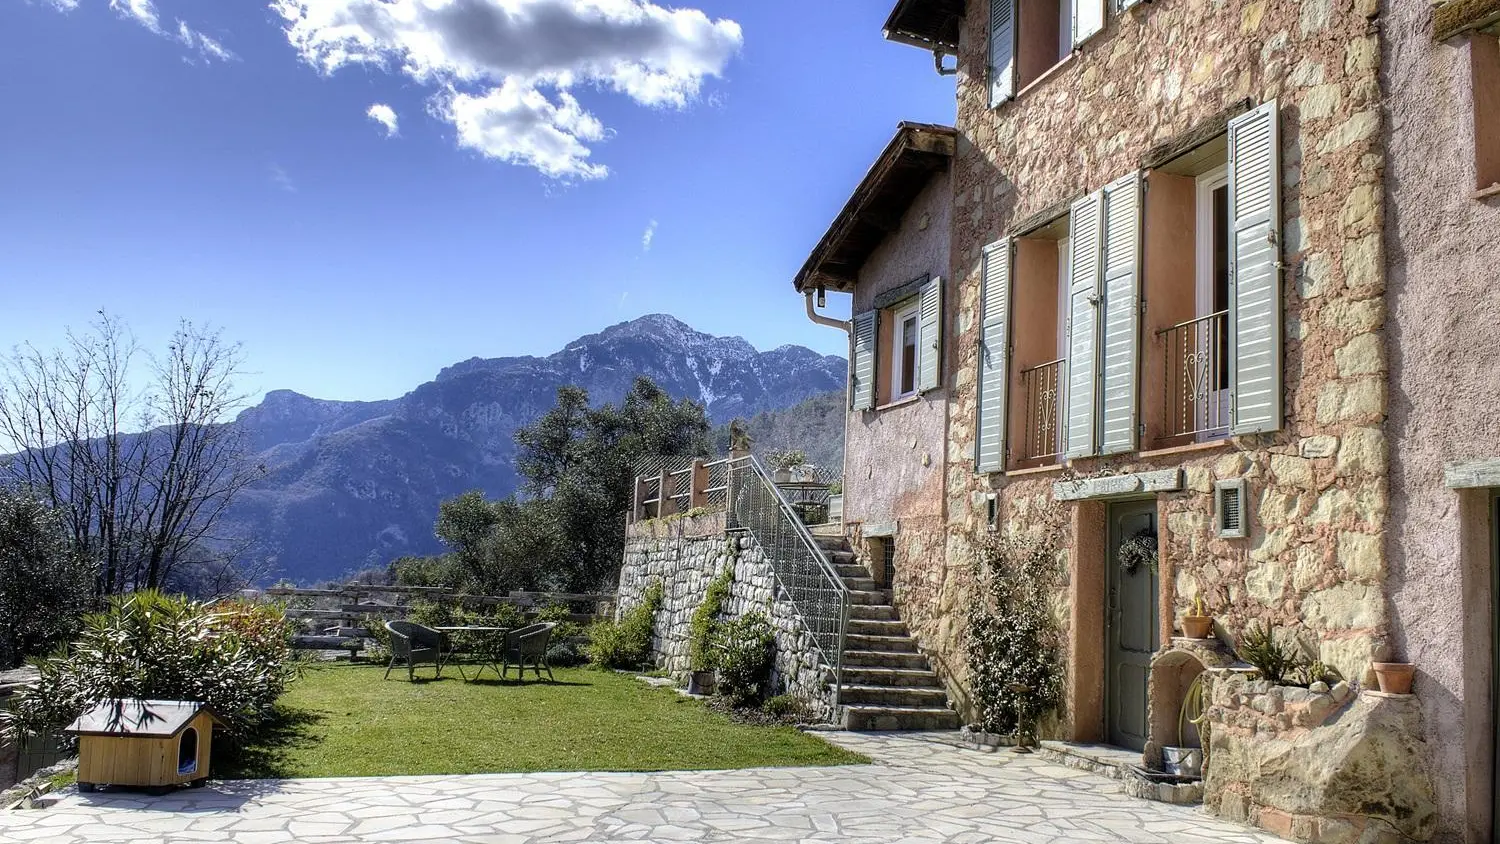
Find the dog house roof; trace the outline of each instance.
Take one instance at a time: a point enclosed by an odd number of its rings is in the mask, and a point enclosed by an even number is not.
[[[163,738],[175,736],[202,712],[207,712],[217,723],[221,720],[203,703],[187,701],[125,699],[109,699],[101,702],[69,724],[65,731],[79,735],[128,736]]]

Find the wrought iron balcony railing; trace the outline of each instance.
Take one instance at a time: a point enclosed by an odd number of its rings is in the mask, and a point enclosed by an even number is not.
[[[1228,352],[1227,309],[1172,326],[1157,333],[1164,351],[1163,435],[1168,438],[1187,436],[1208,436],[1226,433],[1228,426]]]
[[[1059,359],[1022,370],[1020,374],[1024,392],[1024,426],[1019,458],[1025,461],[1056,457],[1060,452],[1059,421],[1059,396],[1064,360]]]

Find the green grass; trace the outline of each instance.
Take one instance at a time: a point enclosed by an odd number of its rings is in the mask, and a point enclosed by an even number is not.
[[[557,682],[501,682],[490,677],[468,685],[456,677],[410,683],[397,672],[382,681],[383,666],[337,664],[309,667],[279,702],[280,717],[254,743],[216,753],[215,776],[223,778],[313,777],[460,774],[498,772],[699,770],[773,766],[810,766],[862,763],[868,759],[792,728],[740,725],[669,689],[652,688],[630,676],[586,669],[556,670]]]

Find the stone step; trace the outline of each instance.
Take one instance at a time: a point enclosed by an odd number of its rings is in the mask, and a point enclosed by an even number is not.
[[[883,605],[889,605],[891,597],[888,590],[856,590],[850,589],[849,594],[850,604]]]
[[[840,577],[846,581],[846,586],[849,579],[858,578],[870,578],[870,573],[862,565],[856,564],[841,564],[835,566],[835,570]]]
[[[852,591],[875,591],[878,587],[877,582],[866,573],[861,576],[849,577],[842,577],[845,587]]]
[[[846,546],[834,549],[824,549],[826,554],[834,562],[841,565],[854,563],[856,559],[855,553]]]
[[[909,635],[903,622],[898,619],[857,619],[851,618],[847,627],[846,634],[857,635],[894,637]]]
[[[846,650],[883,652],[888,653],[917,653],[918,649],[916,643],[911,637],[904,635],[899,636],[859,634],[850,632],[845,635],[845,646]]]
[[[899,615],[893,606],[882,604],[851,604],[850,611],[850,618],[851,622],[855,620],[899,620]]]
[[[848,541],[842,534],[838,535],[823,535],[813,534],[814,541],[826,552],[849,551],[849,546]]]
[[[948,701],[946,691],[940,688],[920,687],[901,687],[870,685],[851,685],[847,683],[839,690],[839,700],[842,705],[854,705],[896,706],[922,708],[946,708]]]
[[[930,671],[930,666],[926,656],[920,653],[858,650],[846,650],[843,656],[843,664],[846,672],[851,669],[870,668],[890,668]]]
[[[846,663],[843,669],[843,680],[845,684],[872,686],[889,686],[909,688],[941,688],[941,683],[936,674],[925,668],[920,669],[859,666],[851,666]]]
[[[946,708],[926,707],[852,705],[844,708],[844,729],[859,731],[925,730],[953,730],[961,726],[958,714]]]

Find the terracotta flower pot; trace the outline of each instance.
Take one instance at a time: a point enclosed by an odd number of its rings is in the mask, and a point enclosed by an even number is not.
[[[1375,662],[1373,667],[1376,674],[1380,691],[1391,694],[1411,694],[1415,665],[1408,663],[1389,663]]]
[[[1213,616],[1205,616],[1185,615],[1182,620],[1182,625],[1185,636],[1192,639],[1206,639],[1213,636]]]

